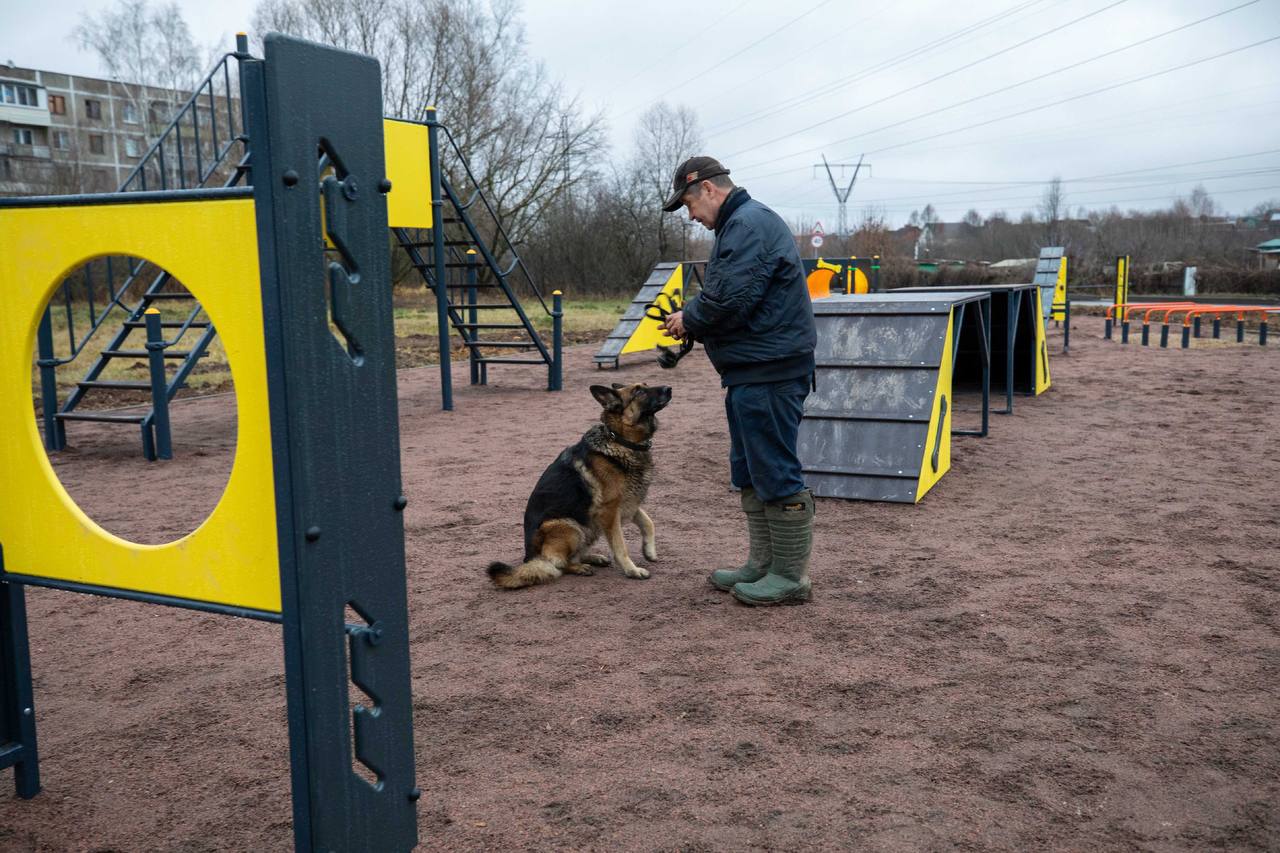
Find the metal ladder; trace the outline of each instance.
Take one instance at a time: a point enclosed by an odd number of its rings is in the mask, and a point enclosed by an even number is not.
[[[42,379],[46,445],[51,451],[66,447],[66,424],[74,421],[139,425],[144,455],[147,459],[168,458],[169,435],[156,436],[156,403],[153,381],[105,380],[101,376],[114,359],[148,359],[147,341],[130,344],[135,328],[146,336],[145,313],[158,305],[177,304],[189,307],[183,319],[162,320],[160,328],[177,330],[159,343],[165,360],[179,360],[178,370],[164,381],[164,405],[177,394],[208,349],[217,332],[194,297],[185,288],[165,287],[174,281],[167,271],[157,273],[132,308],[121,302],[131,287],[142,280],[150,266],[141,259],[127,259],[127,275],[119,288],[115,287],[111,258],[93,260],[84,270],[89,300],[90,328],[81,338],[75,334],[70,280],[60,286],[66,308],[70,355],[57,359],[52,349],[51,304],[42,320],[37,365],[50,374]],[[233,89],[231,66],[248,55],[247,40],[237,39],[237,51],[226,53],[200,83],[119,188],[119,192],[194,189],[220,179],[220,186],[236,186],[249,176],[249,158],[237,93]],[[118,308],[127,316],[60,408],[52,371],[75,360]],[[101,391],[136,392],[152,405],[144,411],[127,413],[81,409],[86,399]],[[95,310],[93,274],[104,267],[109,299],[100,314]],[[199,335],[187,348],[178,348],[188,334]]]

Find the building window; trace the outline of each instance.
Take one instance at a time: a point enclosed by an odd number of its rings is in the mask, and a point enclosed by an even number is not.
[[[91,134],[89,137],[89,144],[90,152],[94,154],[105,154],[105,137],[100,134]]]
[[[130,124],[139,124],[138,111],[135,105],[131,103],[124,103],[122,109],[122,117],[124,122]]]
[[[52,134],[52,147],[56,149],[66,150],[70,147],[69,142],[69,135],[67,131],[59,130],[54,130]]]
[[[65,96],[51,94],[49,97],[49,109],[51,114],[58,115],[65,115],[66,111]]]
[[[0,85],[0,102],[25,106],[39,106],[37,88],[19,84],[5,83]]]
[[[33,132],[30,128],[15,127],[13,130],[13,136],[15,144],[29,146],[34,144]]]
[[[140,145],[137,139],[133,138],[125,138],[125,155],[131,157],[138,157],[140,154]]]
[[[102,119],[101,101],[90,99],[86,99],[85,104],[86,116],[91,119]]]

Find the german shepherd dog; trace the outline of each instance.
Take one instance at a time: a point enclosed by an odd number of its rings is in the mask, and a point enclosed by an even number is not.
[[[621,525],[632,521],[641,529],[643,554],[647,561],[657,560],[654,523],[641,507],[652,479],[651,441],[658,424],[655,414],[670,403],[671,387],[615,384],[611,387],[591,386],[591,393],[602,406],[601,423],[590,427],[579,442],[563,450],[542,475],[529,498],[524,515],[524,562],[515,567],[496,561],[487,568],[494,585],[504,589],[515,589],[551,581],[566,573],[592,576],[594,567],[610,565],[610,558],[587,551],[603,533],[616,563],[628,578],[647,579],[650,571],[635,565],[628,554]]]

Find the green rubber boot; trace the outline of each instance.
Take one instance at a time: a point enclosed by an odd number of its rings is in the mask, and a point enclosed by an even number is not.
[[[766,504],[765,515],[768,525],[773,557],[769,572],[756,582],[739,583],[732,588],[734,598],[749,605],[799,604],[811,599],[811,583],[807,572],[812,544],[814,502],[811,493],[806,490],[784,499]]]
[[[722,591],[731,591],[735,584],[759,580],[765,576],[772,561],[769,526],[765,516],[766,505],[758,499],[753,488],[747,487],[741,491],[741,505],[747,519],[750,546],[747,561],[743,566],[735,569],[719,569],[712,572],[709,579],[711,584]]]

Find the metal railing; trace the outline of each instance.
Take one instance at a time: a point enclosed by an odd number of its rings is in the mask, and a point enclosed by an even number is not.
[[[88,387],[81,383],[59,410],[57,398],[56,368],[74,362],[109,321],[119,330],[87,373],[83,382],[95,381],[133,328],[143,328],[143,313],[158,294],[173,293],[164,287],[176,279],[143,259],[121,256],[92,258],[57,288],[41,321],[37,337],[37,364],[41,373],[41,395],[47,447],[58,450],[65,446],[65,424],[55,420],[55,414],[71,412],[81,402]],[[237,50],[224,54],[197,86],[122,183],[117,192],[186,190],[206,187],[212,180],[227,188],[238,184],[248,175],[248,148],[238,94],[239,62],[248,56],[247,37],[237,36]],[[148,336],[147,351],[162,351],[181,342],[193,326],[205,329],[187,357],[188,362],[203,355],[214,333],[211,324],[198,322],[202,307],[196,303],[169,338]],[[53,315],[55,310],[65,317],[66,353],[59,355],[55,346]],[[193,365],[184,364],[166,392],[171,397]],[[88,316],[87,329],[77,323],[78,304],[83,304]],[[165,322],[161,328],[175,328],[175,323]],[[149,281],[139,294],[137,284]]]

